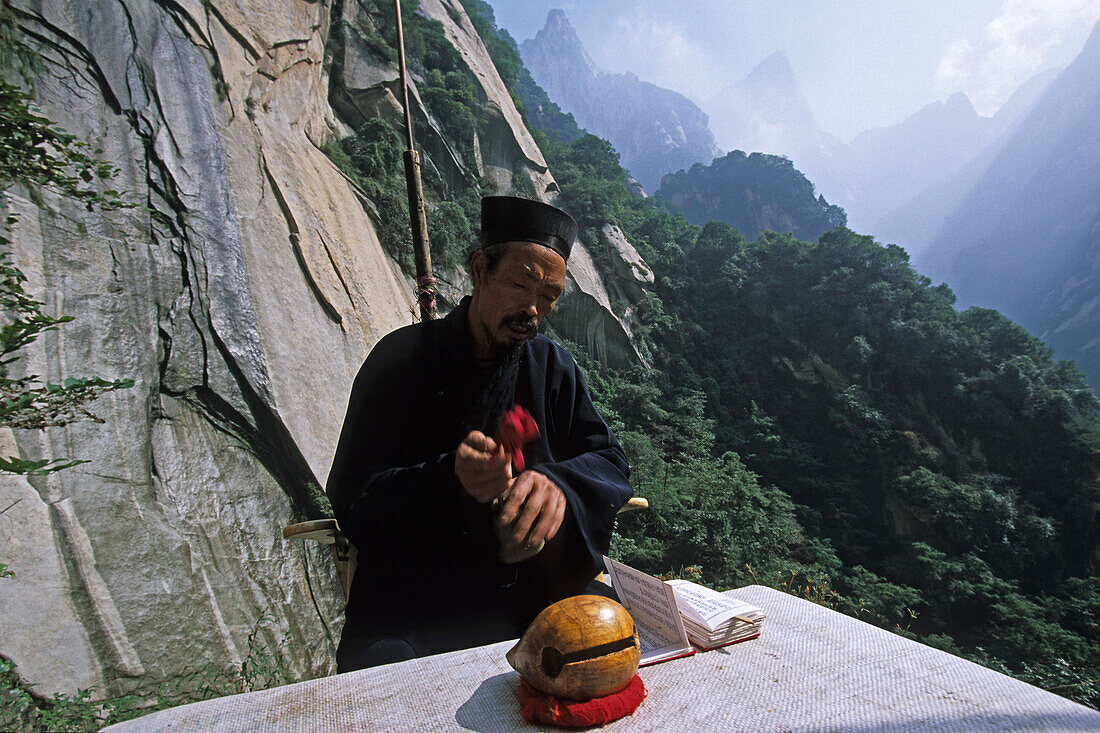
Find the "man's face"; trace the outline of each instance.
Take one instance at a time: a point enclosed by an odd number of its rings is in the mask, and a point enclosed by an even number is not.
[[[504,245],[504,254],[492,271],[488,272],[488,259],[483,251],[476,252],[471,263],[471,272],[474,288],[469,315],[470,328],[475,342],[475,355],[479,358],[496,358],[511,351],[525,340],[535,335],[540,321],[548,314],[563,291],[566,268],[565,260],[557,253],[542,245],[526,242],[509,242]]]

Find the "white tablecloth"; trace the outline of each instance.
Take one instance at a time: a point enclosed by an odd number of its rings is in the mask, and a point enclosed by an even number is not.
[[[649,695],[634,714],[607,726],[608,731],[829,731],[857,733],[896,731],[1100,731],[1100,713],[977,665],[770,588],[752,585],[729,593],[763,608],[767,614],[761,638],[641,669]],[[489,732],[538,729],[523,722],[516,694],[518,679],[503,657],[512,644],[508,642],[173,708],[106,729],[112,731],[387,731],[458,730]]]

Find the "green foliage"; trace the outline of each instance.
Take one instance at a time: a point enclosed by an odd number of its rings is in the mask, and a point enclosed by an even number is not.
[[[89,691],[80,691],[73,696],[55,695],[47,701],[37,699],[32,695],[29,687],[19,677],[12,662],[0,656],[0,726],[7,730],[32,731],[94,731],[103,726],[96,704],[92,703]]]
[[[381,182],[393,177],[401,180],[403,143],[397,131],[380,119],[370,119],[357,130],[355,135],[341,141],[340,147],[355,173],[361,177],[360,185],[370,192],[371,187],[378,189]]]
[[[632,482],[638,495],[648,498],[650,509],[620,516],[611,552],[619,560],[652,574],[680,572],[687,567],[698,567],[698,581],[725,588],[752,582],[754,570],[764,574],[800,574],[821,566],[814,557],[822,549],[806,538],[796,518],[793,504],[783,492],[760,482],[732,452],[714,456],[714,422],[705,415],[705,395],[690,390],[666,394],[647,371],[637,370],[623,374],[601,367],[578,345],[568,344],[586,372],[598,409],[619,437],[632,464]]]
[[[404,144],[396,130],[382,120],[375,118],[367,121],[351,136],[343,139],[338,144],[326,146],[323,150],[364,192],[374,206],[375,228],[383,248],[407,273],[415,270],[410,242],[408,202],[402,155]]]
[[[607,222],[620,223],[620,213],[631,198],[627,190],[625,174],[619,165],[618,155],[607,141],[586,133],[570,143],[550,142],[543,150],[561,188],[561,194],[556,204],[573,213],[581,228],[598,228]]]
[[[396,52],[394,44],[390,42],[380,29],[381,23],[368,21],[348,25],[348,30],[356,35],[373,55],[384,61],[396,62]]]
[[[34,375],[11,379],[8,366],[18,357],[19,350],[31,343],[43,332],[54,330],[72,318],[48,316],[41,309],[44,304],[29,297],[22,287],[26,279],[20,270],[10,263],[7,253],[0,251],[0,310],[8,315],[9,320],[0,326],[0,426],[30,430],[63,425],[81,419],[101,420],[82,406],[104,392],[133,386],[132,379],[108,381],[98,378],[67,378],[61,385],[48,383],[42,386]],[[13,465],[19,463],[31,465],[18,459],[0,460],[0,471],[42,474],[48,462],[39,462],[30,470],[16,470]],[[76,464],[69,463],[49,469],[54,470]],[[0,235],[0,246],[7,244],[7,239]]]
[[[650,374],[618,374],[585,360],[593,392],[632,460],[635,484],[654,509],[622,516],[613,548],[625,560],[656,573],[700,564],[705,581],[717,585],[745,582],[745,561],[761,577],[890,629],[952,645],[964,655],[986,654],[1025,679],[1074,681],[1100,678],[1095,627],[1100,610],[1088,602],[1075,606],[1083,582],[1096,584],[1100,449],[1097,400],[1073,365],[1053,360],[1050,349],[999,314],[981,309],[956,312],[953,293],[913,271],[903,250],[841,228],[826,232],[816,243],[766,232],[751,242],[727,224],[690,225],[666,202],[632,198],[611,146],[589,135],[567,143],[546,134],[537,136],[562,190],[559,202],[576,216],[584,232],[610,220],[620,225],[658,276],[654,292],[639,307],[639,319],[656,361]],[[1058,690],[1096,706],[1100,702],[1087,684]],[[753,520],[776,524],[777,534],[753,534]],[[729,452],[738,456],[741,473],[719,458]],[[757,552],[728,550],[731,542],[757,548]],[[582,233],[598,262],[599,243]],[[691,446],[708,445],[698,456]]]
[[[1096,678],[1093,667],[1082,666],[1074,660],[1059,658],[1045,659],[1039,663],[1024,662],[1013,666],[981,647],[971,652],[955,647],[944,649],[968,658],[972,661],[1086,705],[1096,708],[1100,699],[1100,679]]]
[[[475,113],[479,106],[475,96],[473,83],[467,72],[450,71],[445,74],[436,69],[432,69],[426,73],[423,81],[419,86],[422,98],[435,119],[439,121],[446,132],[448,137],[456,146],[467,168],[472,171],[477,169],[474,154],[474,146],[477,124]]]
[[[380,60],[397,65],[397,47],[396,20],[394,16],[394,3],[390,0],[366,0],[360,4],[361,9],[366,15],[366,20],[353,28],[357,35]],[[420,59],[425,55],[426,46],[419,14],[419,0],[401,0],[402,26],[406,57]]]
[[[846,215],[840,207],[828,205],[822,196],[815,196],[813,184],[786,157],[759,153],[746,154],[738,149],[708,164],[697,163],[688,170],[672,173],[662,181],[661,194],[674,200],[683,201],[683,213],[688,220],[701,224],[712,218],[728,222],[747,237],[756,237],[763,229],[778,228],[777,213],[782,215],[796,237],[811,239],[846,223]],[[726,195],[715,197],[706,194],[719,189]]]
[[[116,175],[118,169],[96,157],[99,152],[53,125],[51,121],[32,110],[29,97],[17,87],[0,81],[0,190],[15,182],[24,185],[33,197],[39,187],[52,190],[66,197],[82,202],[87,208],[114,209],[127,205],[116,190],[99,190],[93,184],[108,181]]]
[[[474,79],[458,51],[447,41],[440,22],[419,13],[416,1],[401,3],[408,67],[420,77],[417,86],[422,101],[470,173],[477,170],[475,151],[480,104]],[[380,119],[370,119],[351,136],[324,148],[325,153],[363,189],[372,204],[377,231],[384,249],[408,273],[415,271],[410,243],[407,191],[402,156],[406,144],[397,131]],[[474,239],[471,217],[476,220],[478,188],[485,188],[487,180],[456,192],[425,169],[425,196],[433,264],[447,268],[464,262],[466,249]],[[392,4],[382,0],[372,0],[363,6],[368,20],[351,29],[382,58],[396,61],[396,40]],[[414,120],[418,137],[428,134],[425,121]]]
[[[409,225],[408,202],[402,155],[403,142],[396,131],[381,119],[374,118],[364,123],[355,134],[322,149],[364,192],[373,205],[374,223],[383,249],[396,260],[405,272],[414,272]],[[454,201],[438,201],[429,188],[426,192],[429,239],[434,264],[444,268],[464,264],[466,250],[476,238],[471,219],[477,216],[478,197],[474,190]]]
[[[721,384],[711,404],[718,426],[718,448],[737,450],[764,481],[783,487],[799,507],[797,514],[809,534],[830,539],[840,558],[853,567],[833,580],[848,598],[844,607],[884,626],[951,637],[966,648],[985,648],[1016,670],[1068,663],[1096,677],[1095,646],[1043,610],[1052,598],[1066,598],[1065,578],[1093,574],[1095,518],[1082,510],[1096,498],[1095,400],[1076,371],[1052,360],[1048,349],[1001,316],[984,311],[955,312],[951,296],[912,271],[903,252],[840,229],[811,244],[769,234],[748,245],[726,235],[722,246],[709,247],[705,230],[680,248],[690,257],[658,289],[665,304],[681,305],[680,315],[698,328],[684,329],[677,347],[696,357],[669,374],[688,385],[714,381]]]
[[[766,574],[787,569],[805,539],[795,518],[793,506],[786,495],[772,487],[762,486],[733,453],[716,458],[700,458],[658,466],[660,473],[651,481],[639,482],[638,492],[650,500],[651,510],[627,514],[619,522],[619,536],[632,539],[631,543],[619,542],[618,553],[623,561],[646,571],[659,573],[671,568],[699,565],[704,579],[713,585],[729,587],[752,582],[746,568],[753,566]]]
[[[133,380],[106,380],[99,378],[68,378],[61,384],[42,383],[35,374],[12,378],[9,368],[21,349],[35,341],[44,332],[52,331],[72,319],[66,316],[52,316],[42,311],[43,303],[30,297],[24,290],[25,276],[11,261],[9,232],[16,219],[9,216],[0,227],[0,331],[0,426],[22,429],[39,430],[87,418],[102,422],[84,406],[102,393],[132,386]],[[86,144],[53,125],[49,120],[31,109],[30,97],[14,86],[0,83],[0,193],[15,183],[23,187],[42,205],[38,192],[42,187],[82,203],[88,209],[110,210],[128,206],[117,191],[98,187],[118,174],[116,168],[99,160]],[[27,460],[17,457],[0,458],[0,473],[41,475],[74,466],[84,461],[65,460]]]
[[[374,207],[375,227],[384,250],[399,263],[405,272],[414,272],[409,230],[408,198],[402,158],[403,143],[396,130],[377,117],[364,123],[354,135],[324,148],[324,152],[363,190]],[[429,188],[426,192],[429,239],[434,265],[441,267],[452,267],[464,264],[466,250],[477,238],[472,220],[477,220],[479,201],[476,191],[472,190],[452,201],[440,200]]]
[[[453,267],[465,265],[466,251],[477,238],[474,227],[463,207],[454,202],[444,201],[437,204],[428,214],[428,223],[433,262],[441,267]]]
[[[475,94],[475,82],[460,54],[446,38],[441,22],[427,17],[418,12],[419,0],[401,2],[406,61],[409,70],[420,77],[417,86],[421,98],[431,115],[444,130],[447,139],[455,145],[468,170],[477,170],[474,155],[474,137],[477,131],[476,115],[480,105]],[[371,0],[362,6],[366,19],[351,29],[380,60],[397,63],[396,34],[393,3],[382,0]],[[415,120],[421,136],[426,131],[421,120]]]
[[[843,595],[841,610],[867,621],[886,628],[902,628],[902,623],[907,629],[916,617],[916,609],[922,607],[923,600],[919,591],[906,585],[891,582],[857,564],[846,572],[841,580]]]

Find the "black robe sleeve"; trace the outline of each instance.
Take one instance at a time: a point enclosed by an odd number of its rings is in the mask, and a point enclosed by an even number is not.
[[[454,449],[431,422],[424,393],[432,388],[424,382],[430,370],[423,369],[422,330],[414,327],[390,333],[375,345],[356,378],[326,490],[342,530],[361,551],[371,547],[377,551],[371,562],[388,564],[387,557],[404,556],[404,563],[410,559],[405,546],[423,542],[417,537],[448,517],[455,519],[465,501],[454,473]]]
[[[586,570],[589,578],[602,568],[602,555],[608,551],[616,513],[634,493],[629,481],[629,466],[623,449],[595,408],[587,384],[579,367],[568,351],[541,337],[534,346],[535,366],[531,371],[532,386],[541,381],[546,412],[539,424],[546,425],[550,434],[539,441],[549,459],[535,463],[531,468],[549,477],[565,494],[571,518],[583,542],[590,565]],[[536,357],[545,349],[542,360]]]

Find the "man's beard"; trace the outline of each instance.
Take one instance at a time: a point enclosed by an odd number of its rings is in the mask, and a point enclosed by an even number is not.
[[[508,337],[501,343],[494,343],[494,354],[497,359],[510,358],[523,347],[524,342],[538,334],[538,322],[536,318],[522,314],[507,315],[501,322],[501,328],[510,333],[514,329],[527,334],[523,341],[517,343]]]

